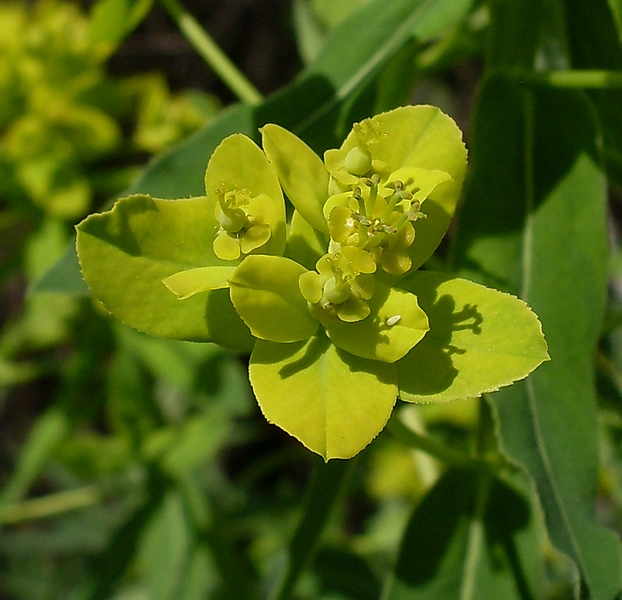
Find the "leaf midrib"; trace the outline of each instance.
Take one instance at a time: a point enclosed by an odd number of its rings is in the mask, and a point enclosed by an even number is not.
[[[525,225],[523,229],[523,240],[521,246],[521,298],[529,303],[532,289],[532,283],[534,252],[534,226],[535,194],[535,171],[533,158],[534,142],[534,102],[533,93],[523,92],[524,103],[525,127],[524,148],[525,152],[524,161],[526,188],[526,202]],[[548,482],[562,520],[565,526],[565,532],[573,550],[582,574],[586,574],[586,566],[579,542],[576,538],[568,511],[563,500],[563,496],[558,487],[554,472],[544,438],[540,416],[537,409],[536,394],[534,387],[533,379],[528,378],[525,383],[527,405],[531,419],[536,447],[543,467],[547,475]]]

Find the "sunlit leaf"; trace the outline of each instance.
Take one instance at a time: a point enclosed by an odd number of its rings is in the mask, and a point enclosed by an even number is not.
[[[182,300],[203,291],[213,290],[226,288],[229,286],[228,281],[235,271],[236,267],[220,266],[213,267],[200,267],[179,272],[164,279],[163,281],[164,285]]]
[[[309,341],[292,344],[278,344],[258,340],[252,354],[249,370],[251,382],[260,406],[267,420],[276,424],[298,439],[306,446],[326,459],[352,457],[368,444],[386,424],[395,402],[397,392],[394,366],[382,362],[366,360],[338,350],[324,335],[313,336]]]
[[[540,323],[535,315],[524,302],[513,296],[461,279],[438,273],[419,271],[402,282],[407,289],[417,295],[420,304],[430,320],[430,331],[397,365],[401,399],[415,402],[441,402],[477,396],[500,388],[526,376],[544,361],[548,360],[547,348]]]
[[[196,341],[214,341],[226,347],[243,350],[252,347],[252,337],[232,307],[227,289],[204,292],[181,302],[162,282],[167,277],[191,268],[223,264],[214,256],[211,244],[215,223],[214,216],[204,196],[176,201],[161,200],[139,195],[120,200],[110,211],[90,216],[78,226],[78,240],[77,245],[83,276],[94,294],[114,316],[126,324],[152,335],[168,338]]]
[[[298,280],[301,275],[307,272],[304,267],[286,257],[267,256],[250,256],[243,261],[230,280],[231,299],[235,308],[255,336],[259,338],[279,342],[294,342],[308,339],[317,330],[319,323],[309,313],[306,301],[300,291]]]
[[[328,174],[320,158],[300,139],[282,127],[272,124],[267,124],[261,130],[263,147],[271,163],[275,169],[283,189],[297,210],[309,224],[319,231],[327,233],[327,225],[322,212],[322,207],[328,196]]]
[[[401,290],[393,289],[378,283],[375,293],[369,302],[371,313],[367,318],[353,323],[339,322],[327,327],[327,334],[338,347],[360,357],[392,363],[400,359],[424,337],[428,330],[428,319],[424,311],[420,308],[415,295]]]

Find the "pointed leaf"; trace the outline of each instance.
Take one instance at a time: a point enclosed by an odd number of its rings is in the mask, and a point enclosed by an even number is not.
[[[163,282],[165,286],[181,299],[186,299],[202,291],[221,289],[229,287],[229,280],[235,271],[236,267],[218,266],[214,267],[199,267],[178,272],[164,279]]]
[[[286,255],[311,270],[315,268],[317,262],[325,253],[328,246],[328,237],[316,229],[312,228],[306,220],[295,210],[290,221],[287,242]]]
[[[236,310],[256,337],[279,342],[294,342],[309,339],[316,331],[320,324],[310,314],[298,284],[298,278],[308,270],[288,258],[264,255],[254,255],[246,258],[237,269],[230,280],[231,299]]]
[[[490,475],[458,470],[449,470],[415,509],[406,528],[395,569],[383,598],[387,600],[438,600],[442,598],[457,600],[491,599],[524,600],[541,597],[543,578],[541,552],[543,537],[543,527],[532,505],[530,487],[518,473],[499,479],[491,479]]]
[[[597,523],[594,509],[596,477],[598,470],[598,428],[593,381],[593,353],[599,334],[607,288],[608,234],[606,219],[606,187],[601,168],[596,162],[598,139],[592,118],[593,112],[583,96],[572,91],[534,90],[528,91],[499,77],[489,80],[481,93],[474,128],[475,135],[472,149],[474,169],[459,227],[455,254],[460,272],[509,290],[529,302],[542,321],[552,360],[541,367],[527,380],[492,395],[499,420],[500,441],[506,453],[532,475],[541,498],[552,542],[574,560],[592,599],[609,600],[622,590],[620,539]]]
[[[98,0],[91,8],[89,31],[89,39],[96,43],[106,43],[108,51],[114,51],[118,45],[145,17],[150,12],[154,0]]]
[[[618,72],[622,71],[622,0],[595,0],[584,6],[581,2],[572,2],[571,10],[565,11],[574,68]],[[608,82],[609,76],[604,76],[604,89],[596,89],[589,91],[598,112],[604,143],[604,153],[609,177],[617,185],[618,189],[622,188],[622,115],[619,109],[622,102],[622,90]]]
[[[299,440],[307,447],[325,458],[350,458],[364,448],[384,427],[392,411],[396,398],[395,371],[393,365],[359,358],[335,348],[323,334],[306,341],[293,344],[279,344],[259,340],[251,356],[249,371],[251,382],[259,404],[267,420],[277,425]]]
[[[229,348],[249,351],[252,346],[252,338],[247,328],[235,313],[226,289],[200,293],[182,302],[162,283],[163,279],[189,268],[223,264],[214,256],[211,244],[215,224],[215,218],[204,197],[173,201],[156,199],[140,195],[119,200],[109,212],[92,215],[78,225],[77,245],[83,276],[94,294],[114,316],[124,323],[149,334],[167,338],[195,341],[214,341]]]
[[[524,302],[513,296],[465,280],[434,272],[419,271],[401,283],[405,288],[417,295],[420,304],[430,321],[430,332],[397,365],[401,399],[414,402],[440,402],[479,396],[483,393],[496,390],[526,376],[549,357],[540,322]]]
[[[309,224],[319,231],[327,233],[328,229],[326,221],[322,212],[322,208],[328,196],[328,186],[329,176],[322,161],[304,142],[284,128],[274,124],[267,124],[261,130],[263,147],[271,163],[275,169],[280,182],[286,194],[296,209]]]

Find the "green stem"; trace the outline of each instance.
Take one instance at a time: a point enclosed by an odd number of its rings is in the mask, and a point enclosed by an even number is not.
[[[66,491],[5,506],[2,513],[0,524],[5,525],[11,525],[26,521],[51,517],[74,510],[92,506],[100,503],[102,499],[101,491],[95,486],[90,486],[81,489]]]
[[[515,74],[517,79],[528,84],[535,85],[542,85],[561,88],[586,88],[605,89],[622,88],[622,71],[596,70],[555,70],[544,72],[518,72]]]
[[[273,593],[269,595],[270,600],[286,600],[291,594],[299,577],[314,554],[324,528],[344,488],[350,472],[355,461],[351,460],[333,460],[327,463],[318,463],[312,476],[303,509],[303,513],[287,549],[286,562]]]
[[[470,456],[461,452],[457,451],[415,431],[409,427],[399,417],[394,417],[389,421],[388,426],[389,431],[397,438],[404,443],[419,450],[423,451],[442,462],[449,465],[461,467],[476,467],[481,466],[479,462],[475,460]]]
[[[175,0],[159,0],[162,5],[172,18],[182,33],[197,52],[241,101],[251,104],[258,104],[262,102],[263,98],[261,94],[236,67],[190,13]]]

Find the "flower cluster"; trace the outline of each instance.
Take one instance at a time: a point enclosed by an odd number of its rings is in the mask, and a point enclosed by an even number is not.
[[[226,139],[216,150],[207,167],[207,198],[214,202],[214,214],[218,224],[214,229],[213,252],[219,259],[240,264],[226,275],[234,308],[256,339],[282,343],[301,342],[316,334],[320,325],[335,346],[356,356],[391,363],[400,359],[423,338],[430,325],[414,294],[392,286],[388,276],[401,277],[420,264],[413,264],[410,248],[417,248],[419,226],[427,221],[426,204],[435,202],[435,191],[453,187],[454,204],[465,172],[451,164],[441,165],[453,171],[427,168],[424,149],[415,153],[402,138],[409,133],[409,122],[420,120],[423,114],[431,121],[437,120],[459,140],[459,131],[448,117],[432,107],[403,107],[356,124],[342,148],[326,151],[323,162],[295,135],[273,123],[262,128],[264,153],[248,138],[239,133]],[[245,171],[274,169],[273,190],[282,187],[300,215],[290,227],[290,236],[297,236],[297,229],[306,229],[303,238],[313,235],[321,252],[309,266],[307,257],[289,243],[280,253],[268,248],[273,226],[265,216],[270,213],[283,214],[281,193],[265,194],[230,169],[239,153],[253,158],[258,164],[244,163]],[[173,274],[163,282],[177,296],[188,298],[188,277],[196,277],[196,293],[222,287],[222,280],[212,283],[216,267],[207,267]],[[218,179],[217,169],[226,161],[231,179]],[[425,240],[430,255],[442,237],[443,232],[432,242]],[[460,141],[454,151],[465,162],[465,149]],[[402,131],[394,125],[403,121]],[[315,214],[307,222],[306,213]],[[361,343],[363,337],[374,341]]]
[[[307,343],[314,338],[334,348],[338,358],[347,365],[353,358],[392,364],[404,357],[430,330],[429,320],[413,292],[397,287],[396,282],[418,267],[433,252],[443,236],[460,191],[467,157],[459,130],[450,118],[434,107],[403,107],[356,124],[340,149],[327,150],[323,161],[295,135],[273,123],[262,127],[263,152],[249,139],[239,133],[224,140],[211,158],[206,171],[207,197],[214,205],[215,225],[212,251],[220,259],[236,264],[218,278],[216,265],[182,271],[166,278],[163,283],[180,298],[228,286],[232,305],[263,351],[275,344]],[[353,451],[315,446],[302,426],[282,418],[272,399],[284,379],[278,374],[282,366],[274,366],[265,386],[258,373],[265,369],[252,354],[250,378],[265,415],[326,456],[349,456]],[[241,174],[252,170],[266,172],[269,167],[274,173],[273,189],[282,188],[296,210],[288,226],[288,236],[282,252],[268,247],[274,225],[265,216],[270,213],[283,215],[281,193],[267,194]],[[434,131],[442,140],[451,140],[451,150],[435,161]],[[253,157],[255,165],[246,160],[237,174],[232,167],[240,156]],[[344,384],[357,387],[356,375],[349,366]],[[391,408],[397,394],[394,374],[389,378]],[[433,225],[442,225],[419,233],[428,223],[427,206],[432,206]],[[385,410],[382,422],[371,437],[383,426],[391,410]],[[219,178],[217,171],[226,162],[228,171]],[[413,123],[422,131],[413,132]],[[302,385],[296,395],[305,393]]]
[[[448,116],[432,106],[405,106],[356,123],[340,148],[326,151],[322,160],[298,137],[274,123],[262,127],[262,149],[241,133],[225,138],[210,157],[205,176],[206,196],[171,202],[138,195],[121,201],[108,213],[92,216],[78,227],[78,249],[85,279],[106,307],[125,322],[153,334],[183,339],[212,340],[226,347],[251,351],[249,378],[264,415],[325,458],[350,458],[370,442],[386,424],[398,396],[407,401],[443,401],[482,394],[523,377],[548,357],[537,317],[518,299],[463,280],[417,269],[431,256],[446,233],[459,198],[466,168],[466,151],[459,129]],[[95,264],[102,261],[128,284],[121,294]],[[500,313],[520,325],[522,337],[509,335]],[[132,245],[127,239],[114,241],[119,229],[134,233]],[[285,196],[292,203],[291,217],[286,221]]]

